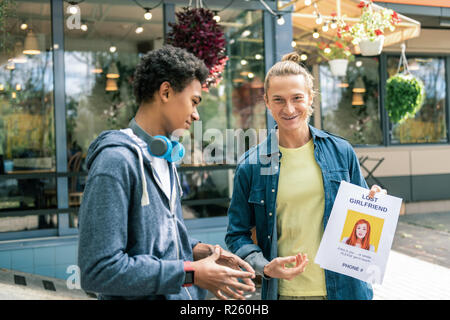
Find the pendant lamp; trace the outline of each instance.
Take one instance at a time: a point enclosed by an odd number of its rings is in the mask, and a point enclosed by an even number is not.
[[[30,30],[25,39],[23,53],[29,55],[36,55],[41,53],[41,51],[39,49],[38,40],[36,36],[33,32],[34,31]]]
[[[106,87],[105,90],[108,91],[117,91],[118,89],[116,80],[111,78],[108,78],[106,83]]]
[[[119,78],[119,74],[118,69],[116,63],[112,63],[108,69],[108,72],[106,76],[107,78],[112,79]]]

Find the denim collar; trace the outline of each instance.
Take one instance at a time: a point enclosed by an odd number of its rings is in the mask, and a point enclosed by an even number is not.
[[[260,145],[260,152],[259,150],[260,155],[264,155],[268,157],[274,154],[279,153],[278,143],[278,139],[276,133],[278,129],[278,125],[275,125],[274,129],[270,129],[267,137]],[[316,142],[316,138],[328,138],[329,134],[312,126],[308,124],[312,138],[314,143]]]

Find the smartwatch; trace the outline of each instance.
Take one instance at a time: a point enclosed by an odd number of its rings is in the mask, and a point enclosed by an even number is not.
[[[191,261],[185,261],[184,264],[185,277],[184,284],[181,286],[186,287],[188,287],[193,285],[194,283],[194,275],[195,271],[191,264]]]

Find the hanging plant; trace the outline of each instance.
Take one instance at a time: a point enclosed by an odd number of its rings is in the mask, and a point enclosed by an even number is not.
[[[213,19],[214,15],[212,11],[202,8],[193,8],[187,7],[176,14],[178,23],[168,23],[172,29],[167,38],[167,43],[177,47],[184,48],[199,58],[203,60],[210,72],[208,77],[204,86],[206,90],[211,86],[217,86],[221,79],[228,58],[225,53],[225,47],[226,43],[224,34],[215,20]]]
[[[425,99],[425,90],[423,82],[419,79],[410,74],[405,53],[405,45],[402,43],[402,51],[397,72],[398,73],[391,77],[387,80],[386,89],[386,98],[385,105],[392,123],[401,123],[409,118],[413,118],[420,109]],[[400,68],[403,63],[404,69],[404,73],[399,73]]]
[[[337,37],[335,37],[333,41],[329,43],[326,43],[322,41],[317,44],[319,51],[318,51],[321,56],[328,61],[338,59],[345,59],[351,61],[355,58],[351,51],[350,44],[347,40]]]
[[[401,123],[409,118],[413,118],[420,109],[425,99],[425,90],[422,81],[410,74],[400,74],[402,73],[392,76],[387,80],[386,91],[386,107],[389,116],[393,123]]]
[[[371,0],[363,0],[357,5],[362,11],[359,21],[344,32],[348,33],[353,39],[353,44],[358,44],[363,40],[375,41],[380,36],[384,35],[384,30],[387,29],[394,31],[396,26],[401,22],[401,20],[396,12],[390,9],[384,8],[379,8],[375,9]]]
[[[321,42],[317,44],[318,50],[319,55],[329,62],[331,72],[335,76],[345,76],[347,71],[348,62],[355,59],[354,55],[351,53],[350,44],[347,40],[341,37],[337,36],[333,41],[329,43]]]
[[[390,9],[377,7],[375,8],[371,0],[360,1],[360,3],[356,6],[362,10],[359,21],[351,26],[346,28],[343,33],[351,37],[353,45],[359,45],[362,56],[368,56],[379,55],[383,49],[385,29],[389,29],[390,31],[394,31],[396,27],[400,22],[401,20],[396,12]]]

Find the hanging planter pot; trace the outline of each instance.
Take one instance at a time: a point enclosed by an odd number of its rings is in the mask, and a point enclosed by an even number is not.
[[[347,71],[348,61],[347,59],[333,59],[335,60],[330,60],[329,63],[331,71],[334,76],[345,76]]]
[[[410,73],[405,53],[406,49],[405,43],[400,46],[402,50],[397,71],[397,73],[388,79],[386,85],[386,97],[385,106],[391,121],[394,123],[401,123],[409,118],[413,118],[420,109],[425,99],[425,88],[423,82]],[[404,69],[402,74],[400,72],[400,68],[403,64]]]
[[[386,100],[385,105],[392,123],[401,123],[409,118],[413,118],[420,109],[421,108],[425,98],[425,90],[422,81],[410,74],[405,74],[399,73],[387,79],[386,90]]]
[[[381,54],[383,47],[384,40],[384,36],[380,35],[372,41],[373,40],[368,39],[364,39],[359,42],[360,51],[363,56],[373,56]]]

